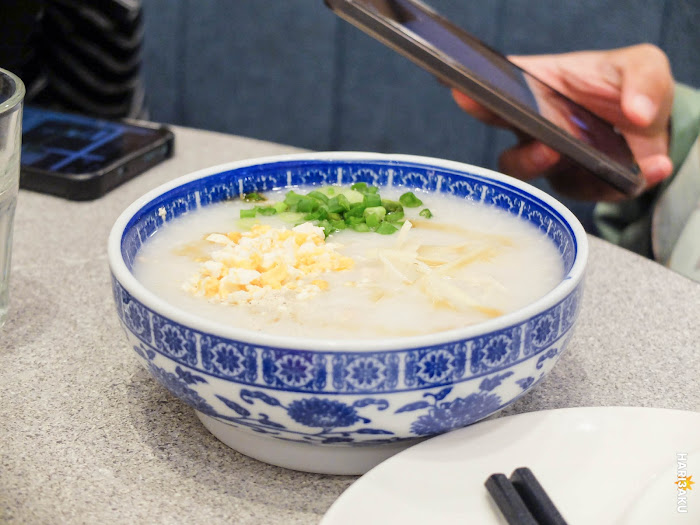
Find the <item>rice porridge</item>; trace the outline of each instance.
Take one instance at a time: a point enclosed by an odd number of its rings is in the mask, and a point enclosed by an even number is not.
[[[204,318],[240,328],[285,336],[331,339],[406,337],[455,329],[497,317],[520,308],[545,295],[561,281],[564,267],[556,247],[541,231],[525,221],[494,208],[445,195],[407,191],[400,188],[372,188],[362,184],[353,187],[297,188],[277,191],[210,205],[166,223],[139,251],[132,272],[143,285],[168,303]]]

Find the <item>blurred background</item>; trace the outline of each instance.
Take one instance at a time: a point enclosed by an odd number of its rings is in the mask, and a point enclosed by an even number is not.
[[[334,15],[320,0],[4,0],[0,28],[0,52],[21,61],[2,65],[25,75],[31,101],[104,116],[140,116],[156,121],[242,135],[317,150],[359,150],[435,156],[497,169],[498,153],[513,142],[512,134],[484,126],[459,110],[447,90],[435,78]],[[427,0],[431,6],[496,49],[508,54],[530,54],[619,47],[645,42],[655,43],[668,54],[676,80],[700,87],[700,0],[493,0],[489,1]],[[592,232],[591,204],[562,199]],[[8,41],[23,52],[7,47]],[[550,192],[544,182],[535,183]]]
[[[318,0],[143,0],[145,30],[143,70],[150,116],[156,120],[243,135],[318,150],[359,150],[417,154],[457,160],[496,169],[498,153],[514,140],[509,132],[490,129],[458,110],[445,87],[415,65],[337,17]],[[644,42],[657,43],[669,56],[676,79],[700,87],[700,0],[504,0],[478,1],[456,0],[428,0],[434,8],[493,47],[507,54],[529,54],[618,47]],[[590,204],[562,199],[577,213],[588,230],[592,230]],[[544,182],[536,183],[549,191]]]

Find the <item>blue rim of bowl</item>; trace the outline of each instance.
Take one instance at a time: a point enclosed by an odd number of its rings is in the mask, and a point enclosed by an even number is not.
[[[586,233],[579,221],[565,206],[548,194],[528,184],[494,171],[463,163],[421,156],[356,152],[320,152],[262,157],[227,163],[196,171],[155,188],[132,203],[115,221],[108,240],[108,260],[113,277],[135,299],[151,310],[180,324],[230,340],[270,347],[315,351],[386,351],[428,347],[460,340],[466,340],[520,324],[560,303],[574,291],[583,279],[588,256],[588,245]],[[384,163],[388,166],[410,164],[423,169],[437,168],[483,180],[486,184],[501,186],[537,203],[567,226],[575,245],[574,261],[567,274],[556,287],[540,298],[524,307],[495,319],[457,329],[419,336],[384,338],[378,340],[364,339],[323,339],[280,336],[224,325],[195,315],[167,303],[136,280],[124,259],[122,247],[125,234],[142,216],[166,203],[173,193],[183,193],[183,189],[189,185],[197,186],[200,180],[245,168],[284,163],[301,163],[308,162]]]

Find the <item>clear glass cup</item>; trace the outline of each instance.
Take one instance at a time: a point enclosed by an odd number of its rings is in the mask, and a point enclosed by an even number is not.
[[[15,75],[6,70],[0,69],[0,328],[5,323],[9,302],[9,286],[12,242],[14,216],[19,185],[22,111],[25,89],[23,82]]]

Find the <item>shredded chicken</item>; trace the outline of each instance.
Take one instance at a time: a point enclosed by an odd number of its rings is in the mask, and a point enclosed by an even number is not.
[[[488,288],[502,293],[507,289],[492,276],[483,273],[472,275],[456,275],[458,271],[476,262],[489,261],[501,254],[504,248],[512,245],[512,241],[505,236],[480,233],[450,225],[433,224],[426,221],[417,221],[420,227],[445,230],[451,228],[467,232],[475,241],[451,245],[421,245],[411,241],[409,233],[414,224],[406,220],[399,233],[395,245],[389,248],[378,249],[369,255],[378,259],[383,266],[389,282],[399,282],[404,285],[416,285],[430,299],[434,306],[459,310],[467,308],[475,310],[490,318],[502,315],[502,310],[481,303],[469,295],[463,288],[473,286]],[[387,295],[386,290],[376,289],[373,296],[376,302]]]

